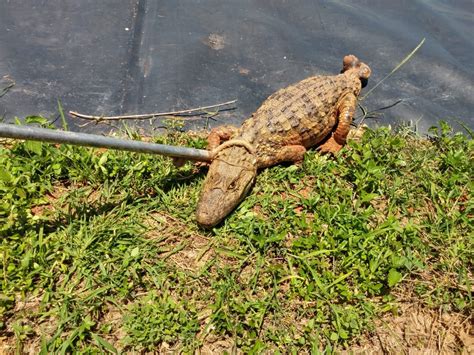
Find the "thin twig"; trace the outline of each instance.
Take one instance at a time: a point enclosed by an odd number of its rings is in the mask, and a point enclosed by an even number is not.
[[[423,44],[425,42],[425,38],[423,38],[419,44],[412,50],[412,52],[407,55],[392,71],[381,80],[364,95],[360,100],[362,100],[366,99],[369,94],[375,90],[378,86],[391,76],[397,71],[407,62],[411,59],[411,58],[419,49]]]
[[[360,103],[360,101],[359,100],[358,105],[361,110],[363,115],[356,128],[356,130],[360,130],[359,129],[362,125],[362,124],[366,118],[367,118],[369,113],[367,109]]]
[[[368,112],[368,114],[373,113],[391,108],[403,102],[403,99],[399,99],[393,103],[383,107],[378,108],[370,112]]]
[[[395,102],[389,105],[375,109],[376,110],[369,111],[359,102],[358,104],[362,112],[362,117],[359,122],[357,126],[357,129],[359,129],[366,118],[377,118],[382,115],[379,111],[382,111],[393,107],[403,102],[403,99],[400,99]],[[357,117],[358,118],[361,116]]]
[[[6,87],[2,88],[0,94],[0,98],[4,96],[6,94],[7,94],[10,89],[14,86],[15,86],[16,83],[12,80],[10,79],[11,81]]]
[[[73,111],[69,111],[69,114],[76,117],[96,121],[108,121],[128,119],[150,119],[158,117],[169,116],[176,116],[193,113],[201,112],[207,109],[219,107],[234,104],[238,100],[232,100],[230,101],[213,105],[184,110],[167,112],[163,112],[147,114],[128,115],[118,116],[98,116],[81,114],[77,112]]]
[[[199,117],[192,117],[190,116],[186,117],[178,115],[160,116],[156,116],[158,117],[172,119],[177,119],[184,120],[188,122],[191,121],[195,121],[203,119],[209,120],[210,119],[216,121],[214,117],[221,111],[218,111],[211,116]],[[92,124],[96,125],[100,123],[101,124],[111,124],[110,122],[116,121],[114,120],[106,120],[92,119],[87,122],[83,124],[77,125],[78,127],[82,128],[88,126]],[[160,128],[166,128],[166,126],[164,126]],[[150,118],[150,120],[152,119],[154,118]]]

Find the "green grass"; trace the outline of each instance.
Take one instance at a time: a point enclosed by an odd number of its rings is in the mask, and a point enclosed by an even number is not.
[[[158,156],[26,142],[14,143],[6,141],[0,151],[0,223],[1,253],[0,338],[14,349],[53,352],[106,352],[159,349],[191,352],[200,348],[219,350],[218,344],[247,352],[273,351],[294,352],[350,347],[362,334],[370,333],[376,319],[390,312],[397,314],[398,304],[414,297],[421,306],[466,314],[473,311],[473,209],[474,153],[472,140],[442,124],[425,140],[405,129],[393,131],[386,127],[367,131],[359,142],[353,142],[334,159],[309,151],[302,166],[278,166],[262,171],[251,194],[224,223],[211,231],[201,231],[194,221],[194,211],[205,172],[188,163],[177,170],[169,159]],[[203,148],[204,139],[171,131],[154,140]]]

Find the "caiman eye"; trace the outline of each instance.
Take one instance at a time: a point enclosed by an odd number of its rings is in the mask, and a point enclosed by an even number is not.
[[[232,190],[235,189],[236,185],[237,185],[236,181],[232,181],[234,182],[231,182],[228,188],[228,189]]]

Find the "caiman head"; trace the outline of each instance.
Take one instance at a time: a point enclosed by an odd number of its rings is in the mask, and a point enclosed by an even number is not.
[[[250,190],[257,174],[256,160],[254,154],[244,147],[232,145],[219,151],[210,166],[201,194],[198,204],[196,214],[196,219],[199,225],[206,228],[212,227],[216,225],[220,222],[240,203]]]
[[[371,70],[368,65],[360,61],[356,56],[352,55],[346,55],[343,60],[343,67],[340,73],[346,73],[350,75],[356,75],[361,81],[363,88],[367,83],[367,81],[371,74]]]

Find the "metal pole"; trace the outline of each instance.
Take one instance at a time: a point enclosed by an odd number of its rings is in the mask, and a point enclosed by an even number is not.
[[[27,126],[21,126],[0,123],[0,137],[19,139],[32,140],[53,143],[60,143],[84,146],[115,149],[136,152],[157,154],[179,158],[184,158],[201,161],[212,161],[211,153],[205,150],[152,143],[130,140],[108,137],[98,135],[56,130]]]

